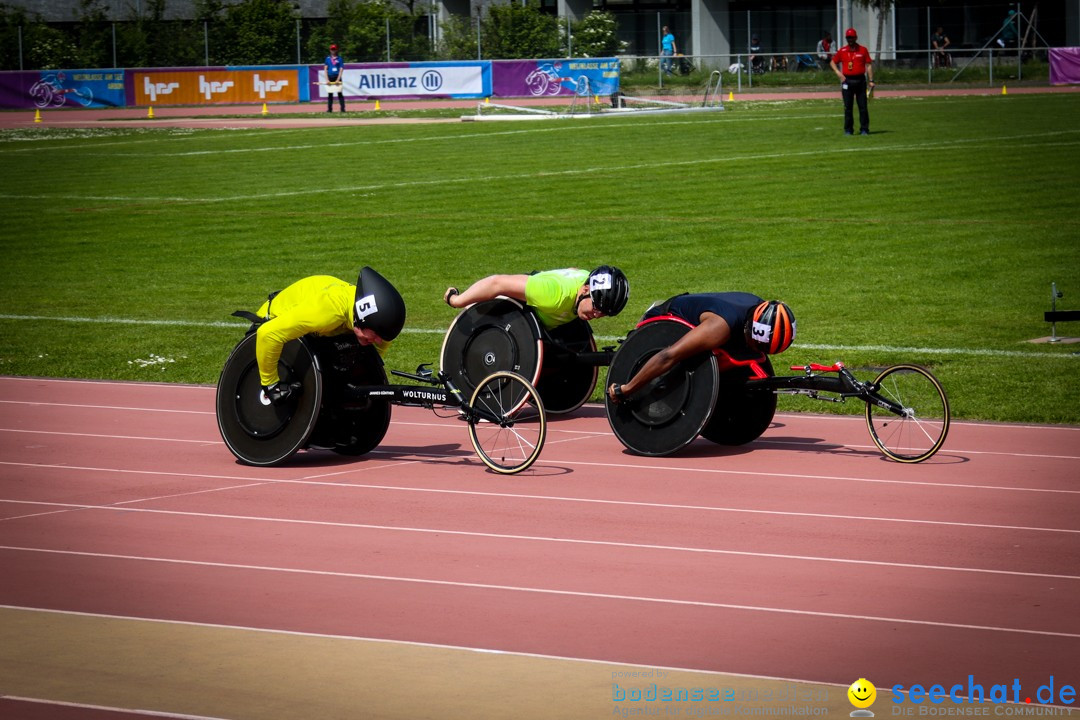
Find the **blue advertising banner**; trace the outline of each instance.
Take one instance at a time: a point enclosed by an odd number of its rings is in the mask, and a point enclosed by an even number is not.
[[[577,59],[494,61],[492,70],[494,95],[500,97],[530,97],[569,95],[613,95],[619,88],[620,66],[618,58],[586,58]]]
[[[120,69],[95,69],[91,70],[59,70],[24,72],[0,73],[0,108],[33,109],[121,107],[125,105],[124,80],[124,71]]]

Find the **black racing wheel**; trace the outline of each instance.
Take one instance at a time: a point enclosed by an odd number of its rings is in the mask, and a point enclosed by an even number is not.
[[[719,444],[730,445],[746,444],[756,439],[771,425],[777,405],[777,396],[769,390],[748,388],[746,381],[753,374],[747,367],[737,366],[720,373],[717,401],[712,416],[701,432],[702,437]],[[758,362],[770,378],[775,374],[767,356]]]
[[[291,341],[284,346],[278,365],[279,378],[282,382],[301,385],[283,404],[275,405],[269,401],[262,389],[255,353],[257,333],[250,333],[236,346],[226,362],[218,382],[216,398],[216,411],[219,430],[229,450],[243,463],[259,466],[275,465],[283,461],[305,446],[318,418],[323,392],[323,381],[316,358],[303,339]]]
[[[605,393],[607,416],[614,433],[629,450],[642,455],[659,456],[674,453],[694,440],[708,422],[716,402],[718,389],[718,362],[712,354],[705,353],[685,360],[665,374],[653,380],[631,397],[615,405]],[[642,325],[628,336],[616,353],[608,374],[610,383],[624,384],[655,354],[670,346],[692,329],[688,326],[675,320],[653,320]]]
[[[548,414],[566,414],[578,409],[590,398],[596,385],[599,366],[576,363],[574,358],[579,353],[596,352],[597,348],[590,325],[578,317],[570,322],[548,331],[544,344],[543,365],[536,386]]]
[[[535,316],[516,300],[502,298],[472,305],[461,312],[455,319],[445,335],[440,357],[440,366],[465,396],[469,396],[484,379],[496,372],[505,371],[517,373],[534,385],[538,380],[544,353],[539,324]]]
[[[308,441],[308,446],[326,448],[341,454],[356,456],[368,453],[381,443],[389,427],[393,407],[385,398],[368,396],[359,401],[350,398],[346,385],[366,386],[387,384],[387,377],[382,360],[374,346],[361,346],[354,336],[350,333],[325,338],[309,336],[307,340],[318,358],[324,379],[323,405],[315,428]]]

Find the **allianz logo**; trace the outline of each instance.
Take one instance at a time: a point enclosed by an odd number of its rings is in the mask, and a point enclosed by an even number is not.
[[[162,82],[155,83],[151,81],[149,77],[144,76],[144,93],[149,96],[151,101],[157,101],[158,95],[169,95],[180,86],[180,82],[170,82],[166,83]]]
[[[229,88],[234,87],[234,81],[228,80],[223,82],[213,81],[207,82],[204,75],[199,75],[199,92],[203,95],[205,99],[210,100],[214,94],[218,94],[227,92]]]
[[[254,90],[258,93],[260,98],[265,98],[267,93],[275,93],[279,92],[289,85],[289,80],[283,80],[278,81],[270,80],[261,80],[259,74],[254,74]]]

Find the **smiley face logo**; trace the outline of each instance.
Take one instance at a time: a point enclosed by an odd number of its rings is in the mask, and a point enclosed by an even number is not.
[[[876,689],[874,685],[864,678],[861,678],[850,685],[848,692],[848,696],[849,700],[854,707],[862,709],[870,707],[876,699]]]

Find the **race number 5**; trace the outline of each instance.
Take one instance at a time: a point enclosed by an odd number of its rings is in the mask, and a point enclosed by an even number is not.
[[[355,303],[355,322],[361,322],[369,316],[378,312],[374,295],[368,295],[359,299]]]

